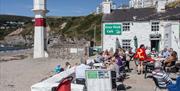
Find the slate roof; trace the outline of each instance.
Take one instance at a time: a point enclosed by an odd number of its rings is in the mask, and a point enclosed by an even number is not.
[[[132,8],[128,9],[117,9],[112,11],[111,14],[107,14],[103,15],[102,21],[105,22],[116,22],[131,21],[143,21],[158,20],[180,20],[180,7],[176,7],[178,8],[168,9],[164,12],[162,13],[157,13],[156,9],[154,8],[142,8],[136,9]]]

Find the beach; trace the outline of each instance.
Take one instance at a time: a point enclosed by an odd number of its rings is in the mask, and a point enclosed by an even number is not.
[[[66,61],[70,62],[73,65],[79,62],[79,59],[68,59],[52,58],[34,59],[33,60],[31,53],[33,52],[31,51],[18,51],[14,52],[10,52],[0,53],[1,58],[6,58],[7,60],[9,56],[10,59],[12,56],[21,55],[29,56],[24,59],[18,60],[11,60],[5,61],[1,60],[0,63],[0,87],[1,91],[30,91],[30,89],[31,85],[32,85],[50,77],[51,76],[55,74],[54,71],[55,66],[59,64],[60,64],[63,68]]]

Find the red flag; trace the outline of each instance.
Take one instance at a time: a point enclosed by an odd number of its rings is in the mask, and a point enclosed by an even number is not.
[[[145,49],[139,48],[138,48],[134,57],[135,58],[139,59],[141,61],[145,60],[147,57],[145,51]]]

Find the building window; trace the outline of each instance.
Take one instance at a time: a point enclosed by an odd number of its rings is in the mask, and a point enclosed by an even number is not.
[[[151,31],[159,31],[159,22],[152,22],[151,27]]]
[[[131,48],[130,43],[131,45],[131,40],[127,39],[128,40],[122,40],[122,48],[126,50],[130,49]]]
[[[130,31],[130,23],[123,23],[123,31]]]

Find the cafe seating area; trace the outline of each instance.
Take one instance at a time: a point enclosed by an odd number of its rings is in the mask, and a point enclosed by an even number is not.
[[[41,89],[45,89],[43,91],[61,91],[56,89],[61,87],[61,83],[67,78],[72,77],[72,80],[70,80],[70,85],[71,91],[94,91],[93,89],[100,89],[95,91],[126,91],[133,89],[136,86],[130,86],[128,83],[128,79],[131,79],[132,75],[141,77],[143,78],[137,80],[149,81],[150,78],[153,83],[154,81],[155,90],[160,89],[164,89],[168,91],[179,91],[177,90],[171,90],[173,89],[177,89],[179,88],[179,84],[180,68],[180,63],[177,59],[174,65],[167,66],[166,61],[169,58],[166,58],[161,55],[160,54],[159,56],[160,52],[155,55],[153,53],[153,56],[149,56],[146,61],[145,59],[143,62],[143,73],[139,74],[138,75],[137,68],[138,64],[137,63],[138,59],[134,58],[134,57],[136,53],[126,52],[125,50],[121,49],[117,49],[115,52],[111,51],[103,51],[93,57],[89,57],[85,59],[85,58],[81,60],[82,63],[71,68],[55,75],[44,81],[31,86],[31,91],[42,91]],[[159,78],[156,78],[156,76],[154,76],[153,71],[157,69],[155,63],[157,62],[161,63],[160,67],[159,67],[162,71],[163,73],[167,74],[169,78],[173,80],[171,84],[169,84],[165,87],[158,86],[159,82]],[[78,79],[77,74],[82,75],[83,74],[78,74],[77,70],[77,68],[81,66],[82,66],[81,72],[83,73],[84,77],[80,78],[81,79],[84,79],[84,83],[86,84],[79,84],[76,79]],[[137,78],[132,78],[135,79]]]

